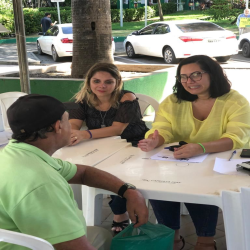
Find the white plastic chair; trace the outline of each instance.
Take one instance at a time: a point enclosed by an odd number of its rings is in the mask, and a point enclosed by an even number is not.
[[[4,242],[12,244],[14,244],[26,247],[33,250],[54,250],[53,246],[48,242],[40,238],[25,234],[15,232],[7,230],[0,229],[0,242]]]
[[[146,110],[150,105],[154,108],[155,112],[158,110],[159,106],[159,102],[153,98],[147,95],[141,94],[136,93],[135,95],[137,96],[139,100],[138,100],[140,107],[141,111],[141,115],[143,116]],[[184,203],[181,203],[181,215],[188,215],[189,213]],[[149,206],[148,199],[147,201],[146,199],[146,203],[149,208]]]
[[[154,108],[155,112],[157,111],[159,106],[159,102],[153,98],[147,95],[137,93],[135,94],[136,96],[139,100],[138,100],[142,116],[144,115],[144,113],[149,106],[152,106]]]
[[[26,93],[20,92],[8,92],[0,94],[0,113],[2,113],[2,117],[4,130],[10,130],[9,124],[8,123],[7,114],[7,110],[18,98],[22,96],[27,95]]]
[[[245,245],[246,249],[250,249],[250,236],[249,238],[250,230],[250,216],[249,212],[250,204],[250,188],[248,187],[242,187],[241,190],[240,194],[241,198],[241,203],[243,219],[243,227],[244,233]]]

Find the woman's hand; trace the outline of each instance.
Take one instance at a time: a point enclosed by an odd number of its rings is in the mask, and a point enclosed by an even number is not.
[[[198,144],[193,143],[189,143],[189,144],[184,145],[178,148],[175,148],[174,151],[174,157],[177,159],[185,158],[189,158],[194,156],[199,155],[203,153],[203,148]]]
[[[83,130],[79,131],[81,130],[73,130],[72,128],[71,133],[71,144],[68,145],[70,146],[75,145],[81,142],[82,141],[90,138],[90,134],[87,131]]]
[[[160,138],[159,135],[158,130],[155,130],[152,136],[153,137],[147,138],[149,139],[144,139],[140,141],[139,140],[138,147],[143,151],[148,152],[152,150],[158,146]]]

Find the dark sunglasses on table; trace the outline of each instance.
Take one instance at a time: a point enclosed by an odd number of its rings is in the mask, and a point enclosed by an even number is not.
[[[194,81],[200,81],[202,78],[202,74],[207,73],[206,71],[197,71],[192,73],[188,76],[184,74],[179,75],[181,76],[176,76],[176,79],[181,83],[186,83],[188,81],[188,77],[189,78]]]

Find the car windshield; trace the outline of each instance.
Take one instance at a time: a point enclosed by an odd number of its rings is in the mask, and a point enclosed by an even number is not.
[[[187,24],[176,24],[176,25],[181,31],[185,33],[188,32],[194,32],[211,31],[221,31],[225,30],[223,28],[216,25],[212,23],[189,23]]]
[[[62,27],[62,30],[63,34],[72,34],[73,32],[72,31],[72,27]]]

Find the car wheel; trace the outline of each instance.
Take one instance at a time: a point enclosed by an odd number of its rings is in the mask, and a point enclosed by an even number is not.
[[[55,62],[57,62],[61,59],[60,58],[58,55],[56,50],[54,46],[52,46],[52,57]]]
[[[134,49],[131,43],[128,43],[126,46],[126,51],[127,55],[129,58],[133,58],[137,56],[136,55],[134,51]]]
[[[170,64],[174,64],[179,62],[179,59],[176,59],[175,54],[171,47],[167,47],[164,49],[163,56],[165,63]]]
[[[230,58],[232,56],[224,56],[220,57],[215,57],[218,62],[227,62]]]
[[[242,47],[242,52],[243,56],[248,58],[249,56],[250,58],[250,43],[249,42],[245,42]]]
[[[40,55],[44,54],[42,50],[39,42],[37,42],[37,50],[39,55]]]

